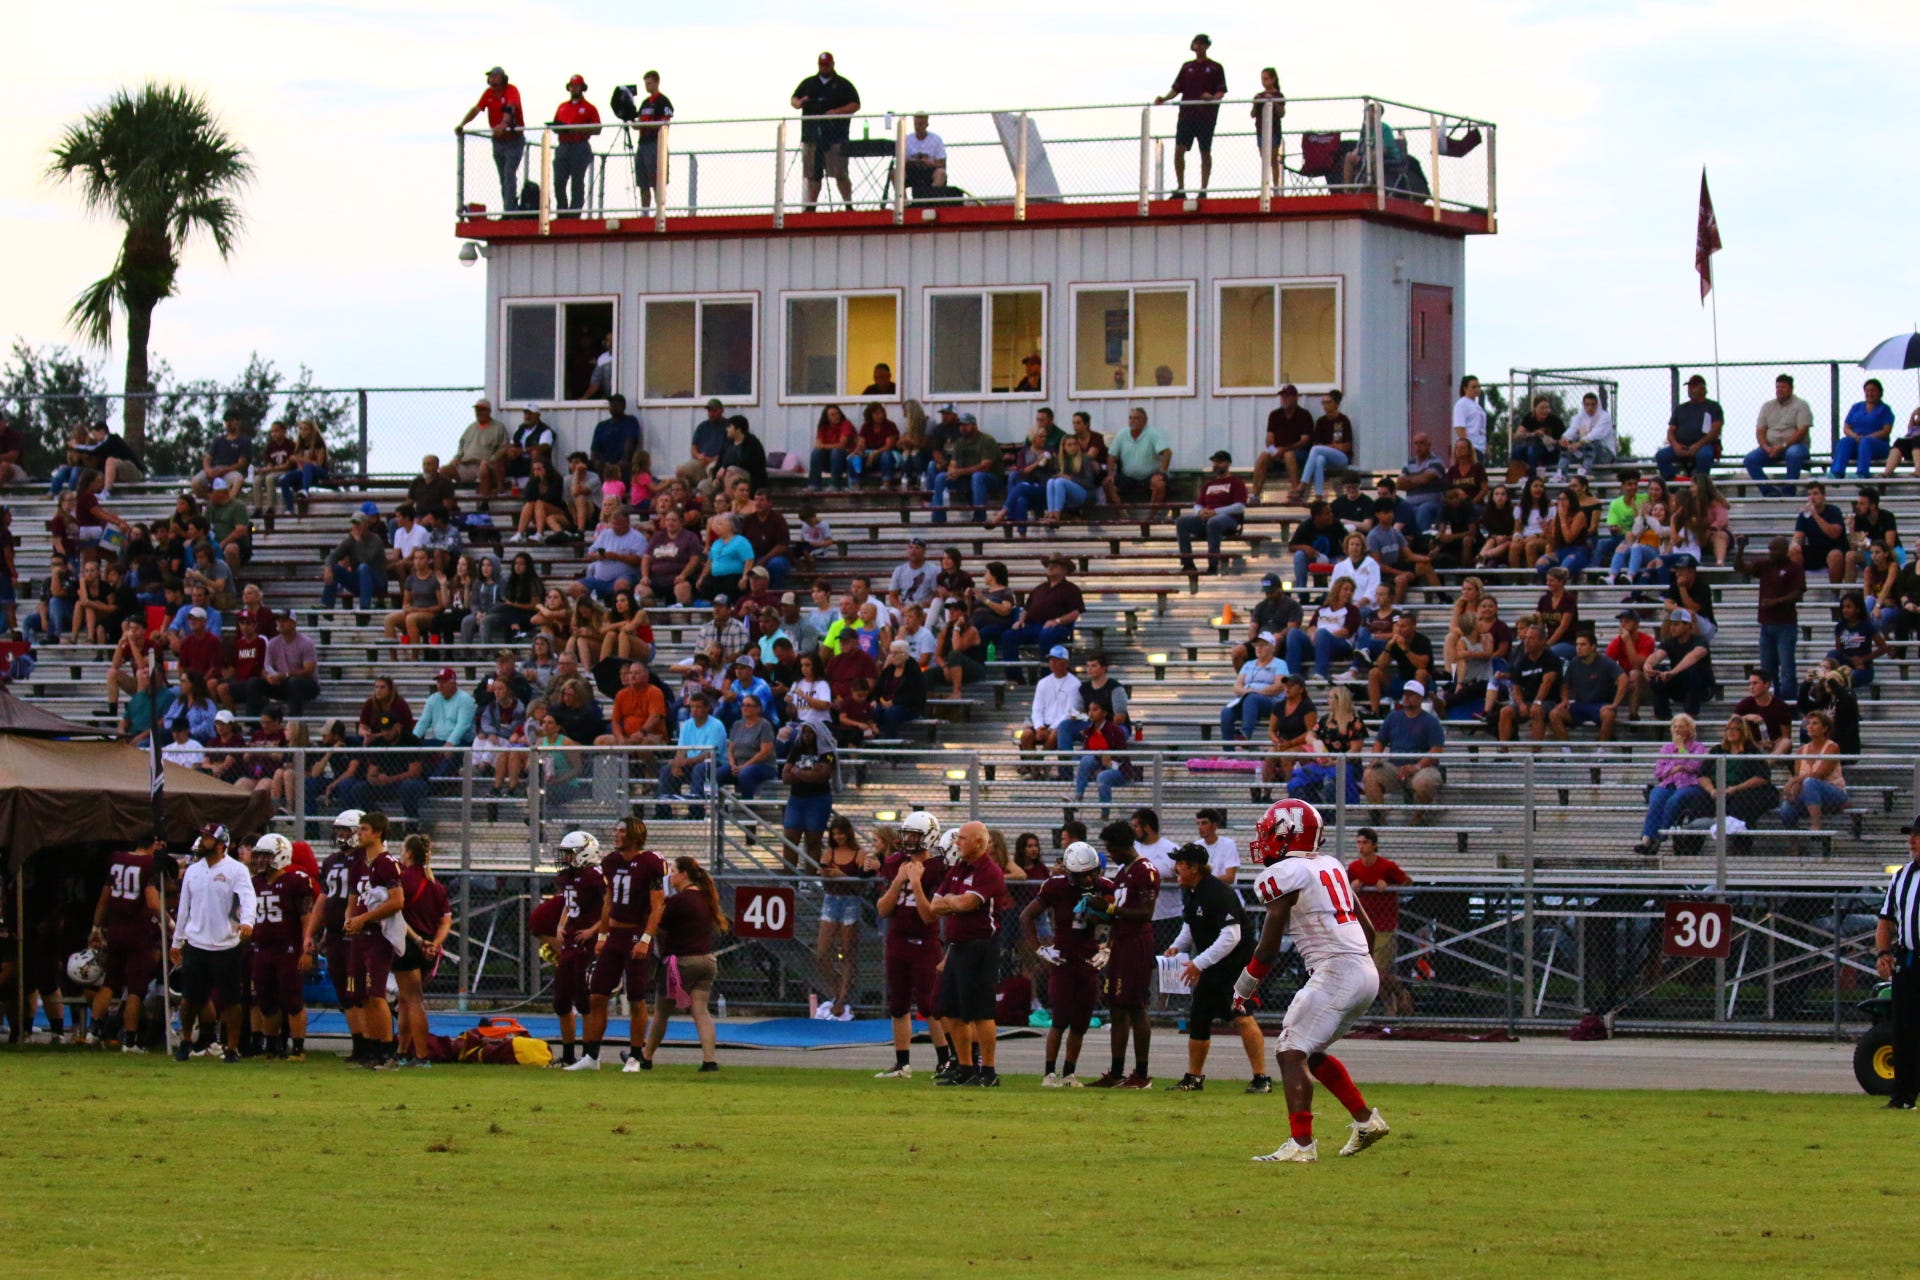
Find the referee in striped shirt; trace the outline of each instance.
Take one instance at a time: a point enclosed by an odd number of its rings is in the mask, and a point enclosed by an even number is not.
[[[1910,861],[1893,876],[1875,929],[1876,967],[1881,978],[1890,980],[1893,1032],[1894,1089],[1887,1108],[1911,1110],[1916,1108],[1916,1095],[1920,1093],[1920,814],[1902,831],[1909,838]]]

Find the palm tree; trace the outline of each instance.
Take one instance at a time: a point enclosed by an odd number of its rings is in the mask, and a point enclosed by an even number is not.
[[[223,259],[229,257],[243,219],[236,197],[253,173],[246,151],[230,139],[213,116],[204,99],[180,86],[148,83],[134,96],[123,89],[68,128],[53,150],[48,175],[57,183],[77,178],[87,211],[116,219],[126,227],[120,253],[111,271],[80,294],[69,311],[69,321],[84,340],[104,348],[109,345],[115,305],[127,314],[125,438],[137,450],[144,446],[152,314],[159,302],[175,293],[180,251],[197,232],[209,236]]]

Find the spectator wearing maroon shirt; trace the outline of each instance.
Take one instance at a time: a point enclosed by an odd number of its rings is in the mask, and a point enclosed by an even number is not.
[[[1201,481],[1193,508],[1175,522],[1182,568],[1187,573],[1197,572],[1191,552],[1194,536],[1204,534],[1208,549],[1207,574],[1218,573],[1222,538],[1239,533],[1248,501],[1247,485],[1231,474],[1232,457],[1228,451],[1218,450],[1211,455],[1212,473]]]
[[[220,638],[209,631],[207,624],[207,611],[198,605],[187,609],[187,632],[175,644],[175,652],[182,670],[212,677],[220,665],[223,654]]]
[[[658,71],[649,70],[642,77],[646,96],[636,104],[636,115],[633,122],[639,133],[635,142],[635,173],[639,207],[644,216],[651,208],[658,177],[658,143],[661,126],[669,124],[674,115],[674,107],[669,97],[659,92],[660,78]]]
[[[1021,646],[1031,644],[1046,652],[1056,645],[1070,645],[1075,625],[1085,608],[1085,601],[1080,588],[1066,578],[1072,564],[1064,555],[1054,555],[1045,561],[1046,581],[1031,590],[1015,626],[1003,633],[999,640],[1000,653],[1014,655]]]
[[[1301,469],[1313,444],[1314,418],[1309,411],[1300,406],[1298,390],[1292,383],[1279,389],[1280,406],[1269,413],[1266,428],[1266,446],[1255,460],[1252,472],[1252,501],[1257,504],[1262,498],[1270,469],[1277,458],[1281,464],[1288,480],[1290,502],[1299,502],[1305,492],[1301,482]]]
[[[519,170],[525,148],[524,128],[525,116],[517,88],[511,85],[503,68],[495,66],[486,73],[487,89],[455,128],[458,135],[481,111],[486,112],[492,136],[492,151],[501,186],[503,212],[510,215],[519,210]]]
[[[242,613],[238,618],[238,634],[227,640],[221,661],[220,678],[214,685],[215,698],[225,707],[229,708],[243,703],[257,717],[266,695],[264,675],[268,642],[260,635],[256,617]]]
[[[409,834],[404,843],[401,882],[406,898],[402,913],[406,931],[405,947],[393,966],[399,997],[400,1042],[398,1064],[402,1066],[427,1066],[428,1026],[423,987],[435,972],[453,920],[447,890],[434,877],[430,864],[432,848],[430,838],[421,833]]]
[[[807,486],[809,492],[823,492],[823,476],[830,472],[833,488],[845,490],[848,486],[848,459],[860,449],[860,435],[838,404],[823,407],[816,426],[816,438],[810,454]]]
[[[752,545],[755,566],[767,568],[771,587],[777,591],[784,586],[791,571],[791,530],[786,518],[773,507],[771,490],[763,487],[755,494],[752,512],[737,519],[737,532]]]
[[[1380,978],[1379,998],[1390,1013],[1408,1017],[1415,1011],[1411,994],[1395,975],[1400,898],[1389,887],[1411,885],[1413,881],[1396,862],[1379,856],[1377,833],[1371,828],[1361,828],[1356,834],[1356,848],[1359,855],[1348,867],[1348,878],[1375,929],[1372,956]]]
[[[660,921],[660,953],[664,960],[655,970],[652,1020],[647,1033],[643,1066],[650,1067],[668,1029],[670,996],[676,983],[680,990],[674,1001],[687,1007],[695,1025],[702,1056],[699,1073],[717,1072],[716,1050],[717,1034],[708,1000],[717,976],[715,936],[730,929],[716,885],[707,870],[691,857],[677,857],[667,877],[673,894],[667,898]]]
[[[1200,191],[1204,192],[1209,184],[1211,168],[1211,145],[1219,110],[1217,103],[1228,94],[1224,68],[1209,57],[1210,39],[1204,33],[1195,36],[1189,47],[1196,57],[1181,66],[1168,93],[1155,97],[1153,105],[1159,105],[1178,97],[1182,100],[1176,133],[1175,173],[1176,181],[1175,199],[1184,199],[1186,151],[1197,142],[1201,155]]]
[[[1737,574],[1758,579],[1759,667],[1776,689],[1797,690],[1796,650],[1799,633],[1797,607],[1807,591],[1804,566],[1793,558],[1791,542],[1785,537],[1775,537],[1770,543],[1767,560],[1750,564],[1745,557],[1744,544],[1737,549],[1734,567]]]
[[[989,855],[990,835],[984,823],[971,821],[960,826],[954,843],[960,861],[951,868],[930,905],[934,916],[942,920],[946,949],[940,997],[942,1016],[957,1059],[955,1071],[937,1084],[988,1087],[999,1087],[996,1067],[995,998],[999,975],[998,914],[1007,889],[1004,874]],[[976,1048],[980,1065],[973,1065]]]
[[[566,83],[568,98],[555,109],[553,122],[557,127],[553,167],[556,202],[561,217],[577,217],[585,202],[586,177],[593,163],[592,136],[599,130],[600,118],[598,111],[584,96],[588,86],[583,77],[575,73]]]

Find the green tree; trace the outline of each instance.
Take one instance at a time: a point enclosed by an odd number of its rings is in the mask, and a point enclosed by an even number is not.
[[[68,319],[85,341],[107,348],[116,307],[126,316],[125,437],[137,453],[145,445],[152,313],[159,303],[176,292],[181,249],[196,235],[208,236],[223,259],[230,257],[243,217],[236,197],[253,173],[247,153],[218,125],[204,99],[182,87],[149,82],[134,95],[123,89],[68,128],[53,150],[48,173],[56,182],[77,182],[87,211],[118,220],[125,230],[114,268],[78,295]]]
[[[356,405],[350,395],[324,393],[314,388],[311,371],[303,365],[290,383],[274,364],[254,353],[242,373],[228,380],[201,379],[176,383],[164,361],[156,361],[146,457],[150,474],[185,475],[197,469],[206,446],[220,433],[229,414],[240,417],[248,433],[262,437],[269,422],[286,421],[290,426],[312,418],[328,442],[330,458],[338,470],[358,462]]]
[[[87,361],[83,354],[59,346],[36,350],[16,338],[5,365],[0,367],[0,401],[10,405],[10,414],[25,440],[24,466],[33,475],[45,475],[65,461],[65,449],[78,427],[108,417],[106,380],[100,367]]]

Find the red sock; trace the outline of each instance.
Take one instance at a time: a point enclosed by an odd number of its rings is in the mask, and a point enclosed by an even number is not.
[[[1289,1113],[1291,1137],[1300,1147],[1313,1143],[1313,1118],[1311,1112]]]
[[[1310,1068],[1313,1075],[1348,1111],[1355,1120],[1366,1120],[1371,1113],[1368,1106],[1340,1060],[1331,1055],[1324,1055],[1318,1063]]]

